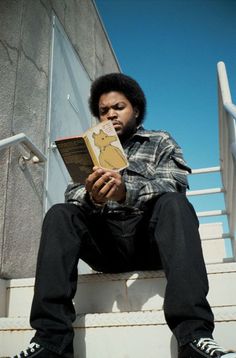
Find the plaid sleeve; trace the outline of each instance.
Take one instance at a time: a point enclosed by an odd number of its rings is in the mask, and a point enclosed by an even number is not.
[[[167,132],[162,132],[162,139],[157,143],[155,143],[155,138],[151,139],[152,143],[149,146],[150,152],[148,150],[139,157],[136,157],[136,163],[131,164],[129,175],[126,175],[125,180],[127,192],[125,204],[123,205],[136,206],[140,207],[144,203],[156,196],[166,192],[181,192],[185,193],[188,186],[187,174],[192,171],[186,164],[183,158],[182,150],[174,140]]]
[[[90,197],[84,186],[85,185],[75,184],[71,184],[73,183],[69,184],[65,192],[65,203],[69,203],[74,204],[78,206],[84,206],[90,210],[97,211],[101,211],[103,207],[102,205],[94,203],[95,202],[91,201]]]
[[[84,185],[76,184],[69,184],[66,189],[65,194],[65,202],[68,203],[72,203],[78,205],[85,204],[86,200],[86,191]]]

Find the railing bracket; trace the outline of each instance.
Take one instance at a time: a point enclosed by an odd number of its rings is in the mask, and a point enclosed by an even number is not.
[[[27,156],[21,155],[19,158],[18,162],[21,169],[23,172],[26,169],[27,165],[27,163],[31,163],[36,164],[40,162],[39,158],[37,156],[33,155],[32,151],[29,156]]]

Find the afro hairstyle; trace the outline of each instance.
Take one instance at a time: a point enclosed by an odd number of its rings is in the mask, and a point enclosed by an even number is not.
[[[128,76],[121,73],[111,73],[102,76],[98,78],[92,83],[90,91],[89,106],[91,112],[93,116],[99,118],[99,100],[101,95],[114,91],[122,93],[129,101],[133,107],[137,108],[139,112],[139,116],[137,118],[137,126],[143,122],[146,110],[146,99],[143,91],[137,82],[132,78]]]

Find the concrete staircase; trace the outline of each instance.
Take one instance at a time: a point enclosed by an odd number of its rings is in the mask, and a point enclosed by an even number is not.
[[[74,324],[75,330],[75,358],[144,358],[177,358],[177,352],[176,341],[166,325],[162,308],[166,282],[163,271],[147,271],[145,272],[132,272],[121,274],[91,274],[79,275],[77,293],[74,301],[77,314],[77,318]],[[215,338],[221,345],[236,349],[236,342],[235,338],[236,326],[236,262],[223,263],[222,258],[224,254],[224,241],[220,239],[222,232],[222,224],[205,224],[200,227],[202,243],[210,285],[210,290],[208,298],[214,311],[216,325]],[[28,345],[33,332],[29,325],[28,320],[33,293],[34,279],[0,280],[0,357],[9,357],[17,353]]]
[[[77,318],[74,324],[75,332],[75,358],[177,358],[177,349],[176,342],[165,322],[162,308],[166,282],[163,271],[147,271],[112,275],[104,274],[80,274],[78,280],[78,290],[74,301],[77,314]],[[229,226],[229,233],[223,233],[221,223],[201,225],[200,230],[204,255],[207,266],[210,288],[208,299],[213,309],[216,327],[214,337],[221,345],[236,350],[236,262],[230,261],[225,252],[225,239],[230,239],[235,247],[236,197],[236,169],[235,162],[236,156],[235,133],[236,106],[232,103],[225,65],[221,61],[218,66],[219,118],[220,148],[220,167],[216,167],[193,170],[192,174],[199,174],[220,172],[222,179],[222,188],[215,188],[199,190],[188,193],[189,196],[224,193],[225,210],[217,210],[200,212],[198,216],[203,217],[227,215]],[[26,347],[33,334],[28,322],[34,284],[34,279],[6,280],[0,280],[0,357],[10,357]]]

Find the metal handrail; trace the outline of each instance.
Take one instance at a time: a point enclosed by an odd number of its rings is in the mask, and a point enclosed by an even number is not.
[[[24,133],[19,133],[21,134],[14,135],[10,137],[3,139],[0,140],[0,150],[8,148],[14,145],[21,144],[25,145],[30,151],[34,156],[35,157],[30,156],[30,158],[22,157],[25,159],[23,160],[28,160],[32,158],[33,162],[36,163],[43,162],[47,161],[47,157],[42,153]]]
[[[232,103],[224,103],[224,106],[226,109],[231,115],[235,120],[236,118],[236,106]]]
[[[236,107],[232,102],[228,80],[225,64],[223,62],[219,62],[217,66],[218,70],[218,83],[219,123],[220,145],[220,151],[221,171],[223,186],[225,190],[224,196],[229,226],[230,234],[232,238],[232,246],[235,260],[236,256],[235,232],[236,228],[236,121],[235,123],[236,115]]]
[[[226,189],[222,188],[209,188],[207,189],[189,190],[185,193],[189,197],[193,196],[208,195],[224,193]],[[205,168],[193,169],[192,170],[190,175],[208,174],[217,172],[221,172],[221,168],[220,166],[216,166],[214,167],[209,167]],[[227,215],[227,214],[226,210],[208,210],[210,211],[197,212],[197,216],[200,218],[201,217],[207,217],[216,216]]]
[[[204,168],[196,169],[192,169],[191,174],[191,175],[198,174],[205,174],[217,172],[220,172],[221,170],[220,166],[217,166],[213,167]]]
[[[187,196],[193,196],[204,195],[215,194],[224,193],[225,191],[225,189],[223,188],[210,188],[208,189],[191,190],[190,189],[187,193]]]

